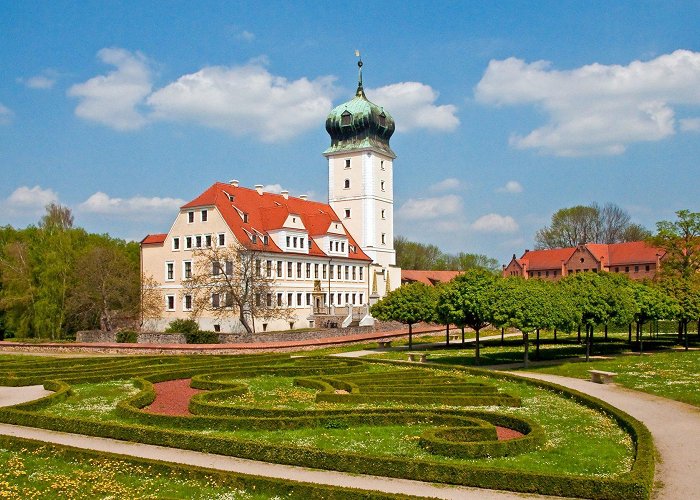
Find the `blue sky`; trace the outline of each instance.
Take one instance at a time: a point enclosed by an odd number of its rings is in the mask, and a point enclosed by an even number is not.
[[[0,2],[0,224],[24,225],[37,221],[46,202],[56,201],[73,208],[77,224],[89,230],[137,240],[150,232],[166,232],[179,206],[215,182],[236,178],[249,188],[258,183],[325,201],[327,194],[327,168],[321,153],[330,142],[323,126],[328,110],[351,97],[356,83],[355,48],[363,52],[365,88],[369,99],[392,112],[399,130],[394,134],[396,233],[446,250],[484,253],[503,261],[533,246],[534,231],[546,224],[556,209],[577,204],[615,202],[629,212],[634,221],[650,228],[683,207],[698,212],[700,131],[700,5],[696,2],[573,2],[384,2],[336,5],[329,2]]]

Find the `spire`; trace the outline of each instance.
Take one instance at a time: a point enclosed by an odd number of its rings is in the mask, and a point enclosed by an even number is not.
[[[355,50],[355,56],[359,58],[358,63],[358,85],[356,93],[356,97],[366,98],[363,88],[362,73],[362,68],[363,64],[359,50]]]

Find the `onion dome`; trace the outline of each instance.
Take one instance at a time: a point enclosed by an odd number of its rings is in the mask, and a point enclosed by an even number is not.
[[[326,120],[326,129],[331,138],[331,145],[323,154],[329,154],[346,151],[369,148],[375,149],[393,158],[397,157],[389,146],[389,140],[395,130],[395,122],[387,111],[368,100],[363,90],[362,75],[362,63],[361,59],[358,63],[358,87],[354,98],[336,107],[331,111]]]

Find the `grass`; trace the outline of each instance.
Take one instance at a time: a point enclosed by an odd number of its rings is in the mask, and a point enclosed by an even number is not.
[[[586,363],[566,363],[555,366],[530,368],[532,371],[579,378],[589,378],[588,369],[595,369],[614,372],[618,374],[614,381],[626,387],[690,404],[700,408],[700,351],[673,351],[640,355],[629,355],[617,357],[613,359]]]

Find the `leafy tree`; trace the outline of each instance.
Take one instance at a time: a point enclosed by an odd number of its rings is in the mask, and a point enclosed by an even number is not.
[[[636,310],[634,314],[634,320],[637,326],[637,336],[640,337],[643,325],[650,321],[676,318],[680,313],[680,307],[676,299],[658,287],[645,283],[634,281],[628,283],[632,290],[636,306]]]
[[[200,331],[198,323],[192,319],[177,319],[170,322],[165,330],[165,333],[181,333],[185,334],[190,333],[196,333]]]
[[[479,365],[480,353],[479,334],[481,329],[489,324],[491,291],[498,278],[491,272],[481,269],[472,269],[456,277],[450,282],[438,293],[436,309],[439,316],[445,320],[450,320],[460,326],[466,325],[475,330],[476,338],[475,363]]]
[[[666,251],[662,267],[662,276],[679,276],[684,279],[692,279],[700,269],[700,213],[687,210],[681,210],[676,212],[678,220],[674,222],[668,221],[657,222],[657,234],[649,240],[652,245],[662,248]]]
[[[696,276],[690,279],[684,279],[680,277],[667,277],[660,282],[660,287],[666,294],[674,299],[676,303],[676,312],[675,317],[679,323],[678,327],[679,341],[683,335],[685,335],[687,347],[687,328],[689,322],[700,318],[700,278]]]
[[[276,273],[264,269],[257,253],[249,250],[238,244],[233,244],[226,247],[216,247],[194,250],[193,255],[194,267],[191,278],[184,281],[183,286],[193,296],[193,308],[192,315],[195,319],[205,310],[215,317],[223,320],[236,316],[248,333],[253,333],[254,322],[255,318],[271,319],[276,318],[289,318],[290,310],[279,303],[275,291]]]
[[[463,271],[474,268],[484,268],[495,272],[499,270],[498,260],[482,254],[460,253],[455,255],[444,253],[436,245],[428,245],[410,241],[403,237],[399,236],[394,239],[394,245],[396,252],[397,265],[403,269],[422,270],[448,270]]]
[[[435,311],[436,299],[435,288],[419,282],[403,285],[392,291],[370,308],[372,316],[383,321],[398,321],[409,326],[409,349],[412,349],[412,325],[424,321],[433,321],[436,317]]]
[[[538,230],[535,239],[537,249],[545,249],[571,247],[588,243],[601,243],[608,244],[629,241],[635,241],[643,239],[649,236],[649,232],[639,225],[630,223],[630,215],[614,203],[608,203],[603,206],[594,203],[588,206],[579,205],[573,207],[560,209],[552,215],[550,225]]]

